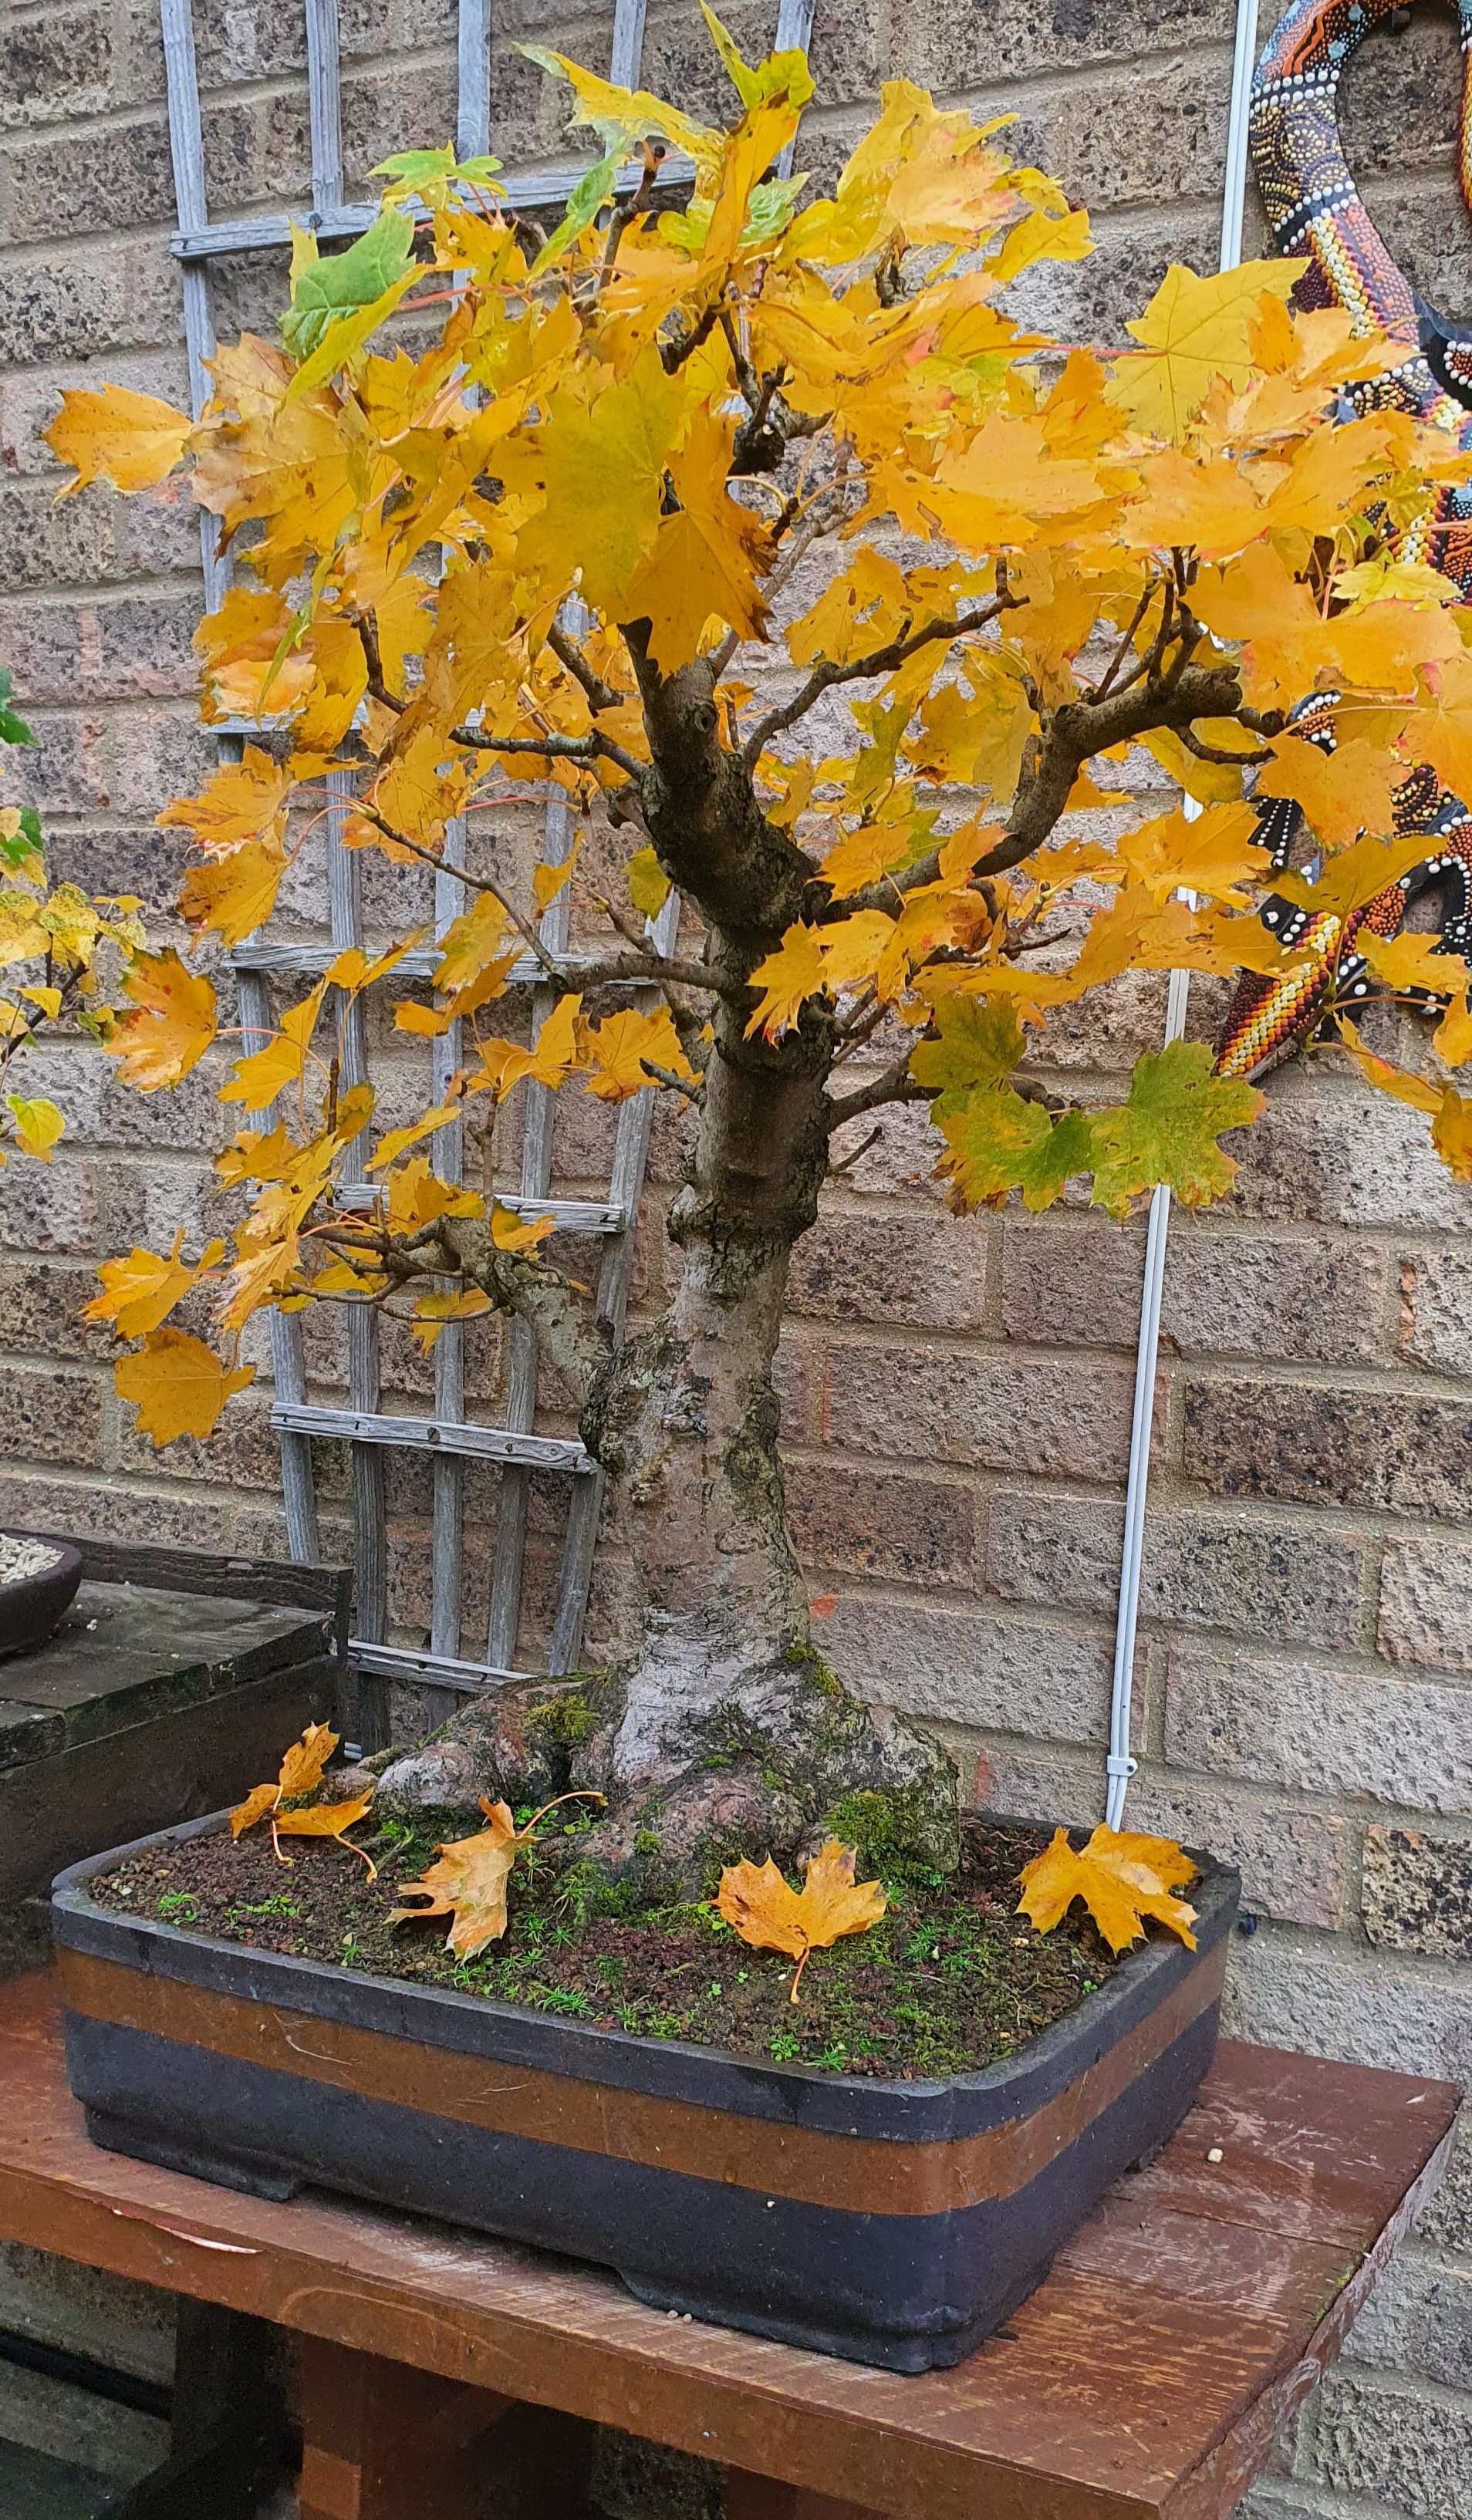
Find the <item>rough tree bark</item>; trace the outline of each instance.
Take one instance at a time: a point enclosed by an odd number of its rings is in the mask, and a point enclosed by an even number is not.
[[[695,1151],[668,1229],[684,1257],[679,1288],[667,1313],[583,1372],[564,1318],[550,1318],[528,1272],[523,1308],[540,1315],[561,1371],[583,1381],[582,1439],[610,1475],[613,1543],[632,1559],[642,1602],[642,1642],[634,1660],[598,1683],[503,1691],[468,1707],[425,1749],[386,1763],[379,1791],[385,1806],[473,1803],[476,1793],[541,1794],[574,1782],[605,1793],[608,1812],[581,1851],[617,1873],[696,1887],[715,1858],[752,1852],[799,1861],[834,1825],[872,1848],[900,1842],[917,1858],[949,1869],[957,1850],[956,1772],[940,1745],[899,1719],[872,1713],[845,1688],[810,1644],[805,1591],[787,1532],[772,1372],[792,1244],[814,1222],[837,1106],[825,1088],[840,1042],[836,1015],[812,1004],[780,1043],[746,1038],[752,972],[813,894],[813,864],[759,809],[748,765],[721,742],[710,662],[659,677],[636,625],[625,633],[639,675],[653,760],[637,807],[665,870],[704,916],[713,1010]],[[498,1291],[514,1303],[519,1293],[502,1269]]]

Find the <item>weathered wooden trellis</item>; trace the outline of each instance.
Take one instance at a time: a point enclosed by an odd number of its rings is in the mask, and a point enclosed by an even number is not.
[[[380,1409],[379,1316],[367,1306],[348,1312],[347,1408],[309,1404],[299,1328],[294,1316],[270,1315],[275,1427],[280,1435],[289,1546],[298,1560],[319,1554],[311,1438],[345,1439],[350,1447],[355,1612],[349,1652],[365,1747],[385,1738],[387,1684],[394,1679],[422,1686],[430,1718],[440,1721],[461,1694],[523,1676],[512,1666],[520,1621],[529,1485],[534,1471],[567,1473],[572,1487],[546,1667],[553,1674],[576,1665],[592,1568],[602,1474],[579,1441],[534,1434],[538,1360],[529,1325],[511,1324],[505,1424],[493,1427],[466,1421],[464,1330],[449,1324],[436,1341],[433,1418],[389,1414]],[[215,350],[209,269],[215,259],[291,243],[286,213],[209,222],[191,0],[161,0],[178,224],[172,249],[181,266],[191,394],[197,417],[211,389],[207,367]],[[604,1240],[595,1299],[599,1318],[617,1333],[626,1309],[652,1116],[652,1090],[621,1106],[606,1201],[552,1199],[553,1095],[542,1085],[526,1084],[519,1194],[504,1203]],[[350,776],[331,773],[326,827],[328,945],[248,939],[231,957],[248,1047],[270,1031],[268,975],[320,976],[340,950],[362,942],[357,858],[342,841]],[[404,1445],[433,1456],[432,1617],[428,1651],[390,1644],[384,1451]],[[350,239],[372,223],[378,204],[345,201],[337,0],[305,0],[313,230],[322,241]],[[484,1661],[462,1657],[462,1482],[470,1458],[502,1464]],[[490,0],[459,0],[457,151],[464,159],[490,150]],[[616,0],[611,76],[637,85],[647,0]],[[503,180],[513,208],[555,208],[562,188],[553,172],[511,173]],[[343,1010],[343,1071],[348,1085],[366,1077],[366,1030],[360,998]],[[206,606],[217,604],[230,574],[212,517],[201,512]],[[777,45],[806,49],[814,0],[780,0]],[[566,892],[544,913],[543,946],[573,971]],[[448,868],[435,876],[435,929],[440,934],[463,908],[464,885]],[[452,1183],[463,1177],[463,1124],[454,1123],[434,1138],[436,1170]],[[459,1059],[458,1026],[433,1044],[432,1083],[438,1102]],[[566,805],[548,800],[543,856],[554,865],[568,856]],[[659,951],[671,950],[679,907],[674,894],[649,932]],[[430,947],[408,955],[396,968],[403,978],[427,977],[439,958]],[[217,730],[233,758],[255,726],[239,720]],[[370,1207],[380,1193],[361,1177],[346,1189],[347,1203]],[[692,170],[673,158],[660,171],[662,187],[687,182]],[[552,1007],[551,990],[533,991],[533,1033]],[[513,969],[514,980],[534,983],[541,968],[529,954]],[[448,842],[458,863],[465,827],[451,824]]]

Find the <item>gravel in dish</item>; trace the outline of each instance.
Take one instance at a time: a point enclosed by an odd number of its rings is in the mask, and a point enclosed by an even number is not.
[[[47,1572],[62,1561],[64,1551],[40,1541],[16,1539],[0,1532],[0,1587],[26,1581]]]

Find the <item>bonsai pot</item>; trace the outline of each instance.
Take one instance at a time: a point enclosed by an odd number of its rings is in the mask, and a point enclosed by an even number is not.
[[[1100,1989],[1005,2063],[940,2081],[881,2082],[740,2058],[716,2049],[620,2034],[442,1989],[382,1979],[240,1946],[93,1905],[86,1884],[129,1854],[224,1827],[223,1814],[74,1866],[56,1881],[53,1913],[70,2081],[95,2142],[138,2158],[277,2199],[307,2182],[610,2266],[645,2303],[901,2372],[956,2363],[1039,2283],[1056,2249],[1121,2173],[1154,2154],[1182,2119],[1211,2061],[1238,1876],[1201,1859],[1196,1952],[1164,1937],[1138,1947]]]
[[[33,1573],[0,1583],[0,1660],[36,1648],[53,1633],[74,1598],[82,1578],[82,1557],[76,1549],[60,1543],[35,1544],[37,1552],[44,1548],[49,1561]]]

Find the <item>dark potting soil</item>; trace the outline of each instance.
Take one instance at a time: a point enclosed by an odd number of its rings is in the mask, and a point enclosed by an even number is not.
[[[890,1908],[876,1927],[809,1956],[794,2005],[791,1959],[745,1945],[708,1903],[610,1914],[575,1861],[583,1822],[552,1826],[537,1853],[517,1859],[506,1936],[467,1963],[445,1950],[446,1921],[388,1923],[397,1893],[432,1862],[438,1839],[467,1832],[438,1818],[437,1825],[388,1824],[375,1835],[357,1832],[381,1867],[374,1883],[353,1854],[328,1842],[290,1840],[290,1867],[275,1858],[268,1829],[201,1838],[133,1859],[90,1884],[97,1904],[238,1944],[387,1977],[441,1986],[642,2036],[687,2041],[746,2055],[875,2078],[929,2078],[985,2067],[1007,2057],[1103,1985],[1117,1963],[1079,1906],[1046,1937],[1016,1912],[1019,1868],[1047,1842],[1047,1832],[968,1822],[958,1876],[909,1872],[888,1882]]]

